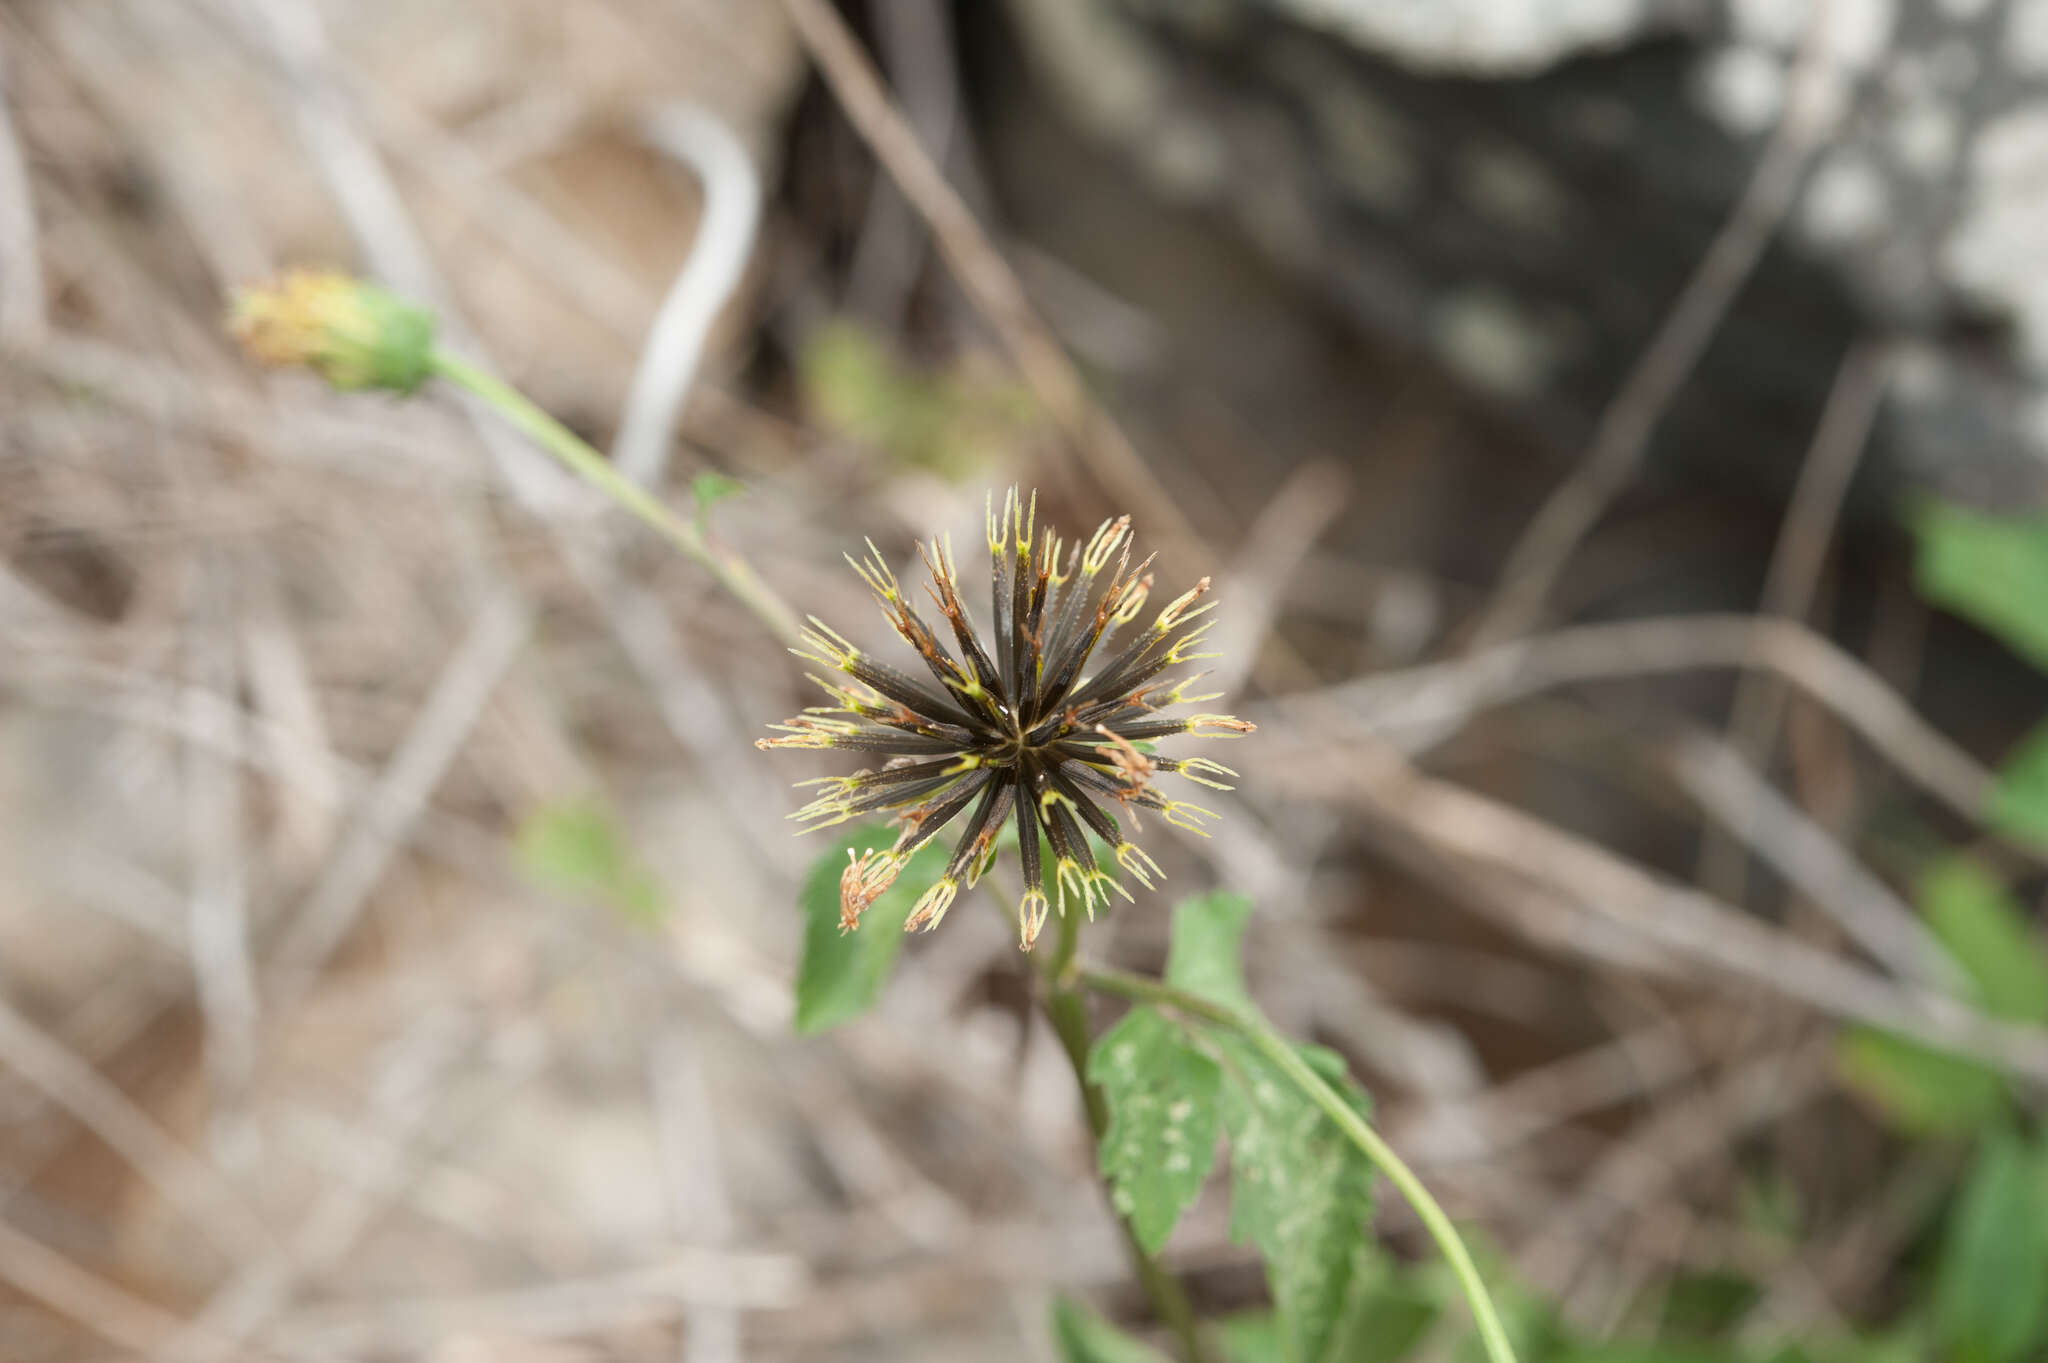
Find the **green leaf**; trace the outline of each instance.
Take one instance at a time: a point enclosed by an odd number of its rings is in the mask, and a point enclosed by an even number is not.
[[[1126,1217],[1147,1253],[1158,1253],[1184,1210],[1196,1200],[1213,1164],[1219,1130],[1218,1098],[1223,1072],[1215,1060],[1194,1047],[1181,1027],[1151,1007],[1135,1007],[1094,1045],[1088,1061],[1088,1078],[1102,1089],[1110,1110],[1110,1122],[1100,1144],[1100,1164],[1117,1210]]]
[[[1241,957],[1243,936],[1252,908],[1249,898],[1230,892],[1220,891],[1182,901],[1173,917],[1166,979],[1169,984],[1231,1007],[1251,1011],[1253,1006],[1245,986]]]
[[[800,903],[805,919],[805,935],[796,991],[795,1028],[801,1034],[814,1034],[849,1020],[870,1008],[879,996],[903,944],[903,927],[918,897],[941,876],[946,858],[945,849],[935,840],[916,852],[893,884],[863,914],[856,932],[841,934],[839,883],[849,852],[890,845],[895,837],[885,826],[864,826],[845,831],[813,864],[801,892]]]
[[[1978,863],[1962,855],[1941,859],[1921,879],[1918,900],[1930,927],[1977,985],[1985,1009],[1998,1017],[2025,1022],[2048,1022],[2048,959],[2043,942],[2001,883]]]
[[[1986,515],[1958,506],[1935,503],[1922,508],[1912,522],[1919,544],[1915,575],[1922,594],[2001,638],[2006,644],[2038,666],[2048,669],[2048,516],[2006,517]]]
[[[1227,1363],[1290,1363],[1286,1334],[1278,1315],[1269,1310],[1236,1314],[1223,1320],[1218,1329]]]
[[[1991,803],[1990,818],[1999,829],[2017,838],[2048,844],[2048,722],[2035,728],[2005,762]]]
[[[1231,1230],[1233,1239],[1255,1243],[1266,1262],[1267,1276],[1293,1363],[1322,1363],[1351,1356],[1343,1344],[1367,1286],[1372,1248],[1368,1226],[1373,1208],[1374,1167],[1296,1084],[1239,1036],[1216,1031],[1211,1039],[1224,1052],[1226,1080],[1221,1108],[1230,1143],[1233,1176]],[[1347,1082],[1338,1090],[1363,1113],[1367,1106],[1364,1093]]]
[[[1291,1363],[1319,1363],[1346,1357],[1345,1331],[1361,1302],[1372,1247],[1368,1231],[1375,1171],[1369,1161],[1289,1077],[1236,1032],[1211,1026],[1205,1036],[1223,1060],[1224,1084],[1220,1110],[1231,1148],[1233,1239],[1253,1242],[1261,1251]],[[1184,901],[1175,911],[1166,976],[1168,984],[1249,1014],[1256,1012],[1245,985],[1240,952],[1252,904],[1240,894],[1218,892]],[[1345,1077],[1341,1058],[1321,1047],[1302,1047],[1302,1057],[1364,1113],[1366,1096]]]
[[[1443,1311],[1435,1296],[1414,1274],[1398,1271],[1382,1255],[1374,1254],[1371,1278],[1363,1285],[1360,1306],[1346,1321],[1341,1342],[1333,1342],[1324,1357],[1346,1363],[1395,1363],[1410,1356]],[[1289,1363],[1290,1344],[1282,1321],[1276,1314],[1267,1312],[1234,1317],[1223,1323],[1221,1332],[1228,1363]]]
[[[1838,1046],[1837,1063],[1845,1081],[1886,1113],[1897,1125],[1913,1133],[1931,1137],[1972,1133],[2000,1117],[2006,1106],[2006,1082],[1998,1072],[1980,1064],[1941,1052],[1899,1035],[1861,1027],[1844,1032]]]
[[[2004,887],[1977,862],[1959,855],[1938,859],[1920,878],[1918,900],[1930,928],[1973,982],[1981,1005],[1993,1015],[2017,1021],[2048,1022],[2048,952]],[[2005,1081],[1995,1070],[1894,1034],[1859,1028],[1843,1035],[1838,1056],[1844,1078],[1906,1129],[1922,1135],[1957,1135],[1976,1131],[2000,1117],[2007,1108]]]
[[[1163,1354],[1127,1334],[1085,1307],[1061,1296],[1055,1299],[1052,1314],[1052,1333],[1061,1363],[1168,1363]]]
[[[1665,1286],[1662,1319],[1656,1331],[1659,1337],[1698,1341],[1732,1338],[1736,1327],[1763,1295],[1760,1286],[1749,1277],[1729,1270],[1681,1271],[1674,1274]]]
[[[1557,1363],[1742,1363],[1743,1355],[1734,1347],[1658,1342],[1639,1343],[1600,1343],[1567,1348]]]
[[[2008,1134],[1985,1139],[1953,1211],[1936,1271],[1933,1304],[1935,1330],[1945,1350],[1941,1356],[1959,1363],[2014,1363],[2031,1355],[2048,1321],[2048,1151],[2023,1145]]]
[[[1025,391],[1007,380],[996,381],[969,367],[927,373],[902,363],[884,339],[854,324],[835,320],[813,329],[798,356],[799,377],[806,401],[820,425],[877,449],[896,462],[953,477],[962,477],[994,455],[1013,448],[1039,424],[1039,413]]]
[[[719,502],[739,497],[747,491],[745,484],[715,470],[697,473],[692,481],[691,488],[695,508],[700,517]]]
[[[556,893],[595,900],[637,921],[655,921],[661,916],[663,904],[658,881],[638,860],[617,820],[603,803],[586,799],[543,805],[527,813],[515,836],[515,854],[522,871],[537,883]]]

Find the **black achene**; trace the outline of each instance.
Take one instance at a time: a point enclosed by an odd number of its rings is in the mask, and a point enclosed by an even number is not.
[[[920,898],[905,927],[935,927],[963,884],[972,886],[989,865],[1003,820],[1015,819],[1026,888],[1018,910],[1022,945],[1029,950],[1055,902],[1063,915],[1071,893],[1092,916],[1098,896],[1127,892],[1096,862],[1085,829],[1109,844],[1120,867],[1149,888],[1159,869],[1104,808],[1113,801],[1136,825],[1135,809],[1157,811],[1170,823],[1197,832],[1210,811],[1160,795],[1152,778],[1166,772],[1223,790],[1232,771],[1206,759],[1160,757],[1137,745],[1175,735],[1221,736],[1249,733],[1253,725],[1225,714],[1156,717],[1166,707],[1216,699],[1187,693],[1197,676],[1164,678],[1167,669],[1216,655],[1194,652],[1213,622],[1191,624],[1214,604],[1197,604],[1210,585],[1205,577],[1116,649],[1110,643],[1139,619],[1151,588],[1150,559],[1130,568],[1129,516],[1103,523],[1086,544],[1065,547],[1048,526],[1034,544],[1035,494],[1025,503],[1012,488],[998,514],[992,499],[986,522],[991,563],[991,626],[980,635],[961,600],[949,546],[919,547],[932,579],[928,591],[952,638],[951,648],[925,623],[875,549],[854,568],[876,595],[887,619],[923,660],[939,689],[875,660],[813,617],[799,655],[844,673],[852,684],[812,676],[836,703],[806,710],[757,746],[845,750],[880,755],[878,768],[806,783],[826,789],[794,816],[817,829],[878,811],[897,811],[902,831],[892,848],[853,856],[841,882],[842,929],[850,930],[916,850],[959,816],[966,820],[942,878]],[[1054,855],[1052,898],[1047,893],[1040,830]]]

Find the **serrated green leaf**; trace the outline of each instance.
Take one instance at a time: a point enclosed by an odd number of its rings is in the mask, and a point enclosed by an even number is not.
[[[2048,1330],[2048,1162],[2043,1151],[2002,1133],[1984,1140],[1953,1211],[1936,1271],[1933,1300],[1934,1326],[1943,1348],[1941,1356],[1959,1363],[2015,1363],[2029,1356]]]
[[[1223,1074],[1216,1061],[1193,1046],[1183,1029],[1153,1008],[1135,1007],[1094,1045],[1088,1061],[1088,1078],[1099,1086],[1110,1108],[1110,1121],[1099,1148],[1100,1165],[1117,1210],[1124,1215],[1147,1252],[1158,1253],[1181,1215],[1199,1194],[1213,1164],[1219,1132],[1218,1098]]]
[[[2017,838],[2048,844],[2048,722],[2035,728],[2003,764],[1989,813],[1992,822],[2001,830]]]
[[[1089,1309],[1064,1297],[1055,1298],[1052,1313],[1052,1337],[1062,1363],[1169,1363],[1164,1355],[1126,1333]]]
[[[1233,1239],[1255,1243],[1263,1258],[1291,1363],[1325,1363],[1342,1357],[1347,1325],[1361,1304],[1371,1246],[1368,1230],[1375,1172],[1368,1160],[1290,1078],[1241,1036],[1217,1026],[1205,1034],[1223,1061],[1224,1079],[1220,1111],[1231,1149]],[[1240,894],[1217,892],[1182,902],[1174,914],[1166,980],[1176,987],[1249,1014],[1256,1011],[1245,985],[1240,951],[1252,904]],[[1366,1096],[1344,1076],[1342,1058],[1320,1047],[1302,1047],[1304,1060],[1364,1112]]]
[[[1280,1070],[1241,1038],[1218,1031],[1211,1038],[1223,1053],[1226,1076],[1221,1109],[1232,1152],[1232,1239],[1254,1243],[1265,1260],[1268,1280],[1293,1363],[1332,1363],[1347,1356],[1346,1335],[1362,1304],[1370,1268],[1374,1168],[1331,1120]],[[1367,1106],[1364,1093],[1346,1082],[1338,1090],[1363,1113]]]
[[[652,921],[660,917],[663,905],[659,882],[639,861],[616,818],[606,806],[594,800],[582,799],[538,806],[523,818],[515,838],[515,853],[522,870],[537,883],[554,892],[596,900],[635,920]]]
[[[2048,1022],[2048,951],[2004,886],[1978,863],[1961,855],[1939,860],[1920,880],[1918,901],[1931,929],[1976,983],[1985,1010],[1998,1017],[2025,1022]]]
[[[1998,1072],[1976,1063],[1929,1048],[1907,1037],[1860,1027],[1844,1032],[1838,1045],[1838,1065],[1845,1082],[1883,1110],[1896,1124],[1915,1135],[1938,1136],[1968,1134],[1999,1118],[2006,1108],[2006,1083]]]
[[[1252,1009],[1242,969],[1242,939],[1253,906],[1245,896],[1230,892],[1220,891],[1182,901],[1173,916],[1166,980],[1171,985],[1234,1008]]]
[[[2036,665],[2048,669],[2048,516],[2006,517],[1986,515],[1955,505],[1932,504],[1921,509],[1912,522],[1919,543],[1915,577],[1923,595],[1994,634]]]
[[[844,1022],[867,1010],[877,999],[903,946],[903,926],[918,898],[942,873],[947,853],[936,839],[917,852],[892,884],[863,914],[857,931],[841,934],[839,884],[849,853],[892,844],[895,836],[884,826],[864,826],[843,832],[813,864],[799,897],[806,927],[796,990],[795,1028],[800,1034],[813,1034]]]

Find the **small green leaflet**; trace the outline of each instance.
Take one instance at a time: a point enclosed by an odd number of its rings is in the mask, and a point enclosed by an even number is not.
[[[1399,1272],[1382,1256],[1377,1256],[1373,1280],[1365,1289],[1360,1310],[1347,1322],[1343,1343],[1325,1352],[1327,1357],[1347,1363],[1397,1363],[1410,1357],[1434,1322],[1443,1314],[1438,1295],[1420,1274]],[[1290,1363],[1292,1345],[1282,1320],[1272,1311],[1234,1315],[1220,1322],[1218,1329],[1227,1363]]]
[[[1256,1244],[1265,1262],[1289,1363],[1332,1363],[1348,1357],[1347,1332],[1367,1287],[1372,1251],[1369,1230],[1376,1170],[1310,1098],[1241,1035],[1213,1026],[1204,1033],[1223,1063],[1221,1114],[1232,1152],[1232,1238]],[[1167,972],[1168,983],[1248,1013],[1252,1010],[1241,967],[1242,940],[1251,905],[1243,896],[1220,892],[1184,902],[1175,913]],[[1365,1094],[1343,1077],[1342,1059],[1322,1048],[1302,1047],[1302,1056],[1362,1113],[1367,1109]]]
[[[705,471],[697,474],[692,481],[692,494],[695,505],[700,514],[707,511],[718,502],[738,497],[746,493],[745,485],[727,475],[714,471]]]
[[[2013,836],[2048,845],[2048,722],[2035,728],[2004,763],[1991,804],[1990,817],[1997,827]]]
[[[1181,902],[1173,917],[1166,979],[1169,984],[1236,1009],[1251,1010],[1253,1006],[1245,985],[1242,964],[1242,940],[1253,906],[1244,895],[1220,891]]]
[[[1052,1314],[1052,1334],[1061,1363],[1169,1363],[1164,1356],[1149,1346],[1133,1338],[1085,1307],[1061,1296],[1055,1299]]]
[[[527,813],[515,837],[516,858],[525,874],[551,892],[595,900],[637,921],[651,922],[661,918],[663,897],[657,880],[639,861],[613,813],[599,801],[586,799],[543,805]]]
[[[2048,669],[2048,515],[2019,518],[1986,515],[1953,505],[1934,503],[1921,508],[1912,521],[1918,542],[1916,581],[1922,595],[1972,621],[2039,666]]]
[[[2048,1152],[2001,1133],[1985,1139],[1953,1211],[1936,1273],[1933,1304],[1935,1329],[1944,1347],[1939,1356],[1960,1363],[2015,1363],[2032,1356],[2048,1327],[2048,1206]]]
[[[903,926],[919,896],[940,877],[947,851],[935,840],[917,852],[893,884],[864,913],[857,931],[841,934],[839,880],[847,865],[847,852],[888,846],[895,838],[888,828],[870,825],[845,831],[813,864],[801,892],[800,905],[805,918],[804,944],[796,989],[795,1028],[801,1034],[813,1034],[853,1018],[871,1007],[879,996],[904,942]]]
[[[1218,1327],[1227,1363],[1288,1363],[1287,1341],[1278,1316],[1268,1310],[1237,1314],[1222,1321]]]
[[[1957,854],[1935,862],[1920,878],[1917,900],[1932,932],[1971,979],[1982,1007],[1993,1016],[2021,1022],[2048,1022],[2048,948],[2029,925],[2023,912],[2000,882],[1974,860]],[[1843,1076],[1906,1129],[1925,1134],[1960,1134],[1978,1130],[2006,1111],[2006,1082],[1996,1070],[1891,1033],[1859,1028],[1846,1034],[1839,1049]]]
[[[1933,1136],[1967,1134],[1998,1118],[2006,1108],[2006,1086],[2003,1077],[1992,1068],[1930,1048],[1902,1035],[1858,1027],[1845,1033],[1838,1046],[1838,1066],[1845,1081],[1883,1110],[1890,1119],[1909,1132]]]
[[[1092,1047],[1087,1077],[1101,1088],[1112,1114],[1098,1154],[1117,1211],[1126,1217],[1148,1253],[1158,1253],[1184,1210],[1197,1198],[1212,1166],[1219,1132],[1217,1101],[1223,1074],[1216,1061],[1193,1046],[1183,1028],[1151,1007],[1136,1006]]]
[[[1994,1016],[2020,1022],[2048,1022],[2048,949],[2002,884],[1978,863],[1961,855],[1939,860],[1921,879],[1918,900],[1930,928],[1977,985],[1983,1006]]]

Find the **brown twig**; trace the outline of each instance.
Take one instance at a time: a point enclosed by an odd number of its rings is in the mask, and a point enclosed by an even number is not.
[[[1821,635],[1793,622],[1738,615],[1708,614],[1672,616],[1571,627],[1452,660],[1359,679],[1323,691],[1290,697],[1274,710],[1309,717],[1326,703],[1342,707],[1389,744],[1413,756],[1445,740],[1477,712],[1554,688],[1578,683],[1708,669],[1764,669],[1776,674],[1839,717],[1916,784],[1964,818],[1979,821],[1995,784],[1995,777],[1969,754],[1922,718],[1873,671]]]
[[[54,1312],[77,1322],[113,1345],[145,1358],[154,1357],[158,1347],[181,1328],[181,1322],[168,1312],[93,1275],[69,1259],[0,1220],[0,1281]]]
[[[194,1224],[205,1237],[233,1259],[243,1263],[262,1256],[273,1243],[271,1235],[221,1173],[189,1151],[93,1067],[9,1005],[0,1000],[0,1065],[20,1075],[126,1160],[143,1179]]]
[[[47,329],[45,293],[37,223],[26,160],[11,115],[7,62],[0,59],[0,348],[30,348],[42,339]]]
[[[2048,1084],[2048,1030],[1996,1021],[1948,997],[1902,986],[1798,940],[1696,890],[1669,883],[1627,859],[1512,806],[1419,773],[1395,752],[1373,741],[1333,742],[1327,737],[1278,764],[1273,784],[1291,791],[1347,799],[1442,855],[1478,867],[1526,909],[1528,892],[1573,907],[1624,940],[1647,946],[1676,962],[1764,986],[1772,993],[1834,1017],[1903,1032],[1931,1046],[1984,1061],[2040,1084]]]
[[[1786,513],[1766,576],[1758,614],[1804,622],[1819,584],[1840,506],[1860,460],[1887,386],[1893,352],[1880,345],[1859,342],[1843,359]],[[1762,772],[1769,772],[1786,701],[1782,684],[1768,674],[1746,670],[1737,681],[1727,737],[1737,756]],[[1702,839],[1697,878],[1704,888],[1731,902],[1743,903],[1747,892],[1747,843],[1753,842],[1757,822],[1765,816],[1761,802],[1752,812],[1720,827],[1709,827]]]
[[[1657,1193],[1695,1162],[1715,1156],[1741,1131],[1788,1114],[1823,1089],[1828,1081],[1828,1048],[1811,1041],[1789,1055],[1778,1051],[1744,1060],[1703,1091],[1683,1095],[1618,1143],[1584,1178],[1567,1204],[1514,1256],[1521,1275],[1551,1294],[1561,1294],[1574,1280],[1601,1232],[1623,1215],[1652,1203]]]
[[[185,750],[185,783],[190,872],[186,943],[201,1012],[207,1026],[207,1066],[224,1096],[241,1092],[256,1060],[259,1007],[249,943],[249,883],[243,774],[236,765],[197,743]],[[217,549],[204,557],[197,576],[188,668],[191,696],[211,698],[237,694],[242,676],[237,660],[235,583],[226,551]]]
[[[1678,784],[1709,816],[1710,826],[1723,829],[1777,870],[1846,935],[1900,977],[1953,993],[1968,990],[1968,978],[1912,908],[1858,861],[1821,825],[1779,793],[1729,744],[1703,733],[1682,734],[1663,748],[1664,764]]]

